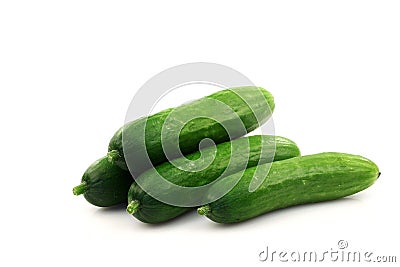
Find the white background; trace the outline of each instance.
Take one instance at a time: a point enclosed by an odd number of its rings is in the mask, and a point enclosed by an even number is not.
[[[2,1],[0,5],[0,69],[1,159],[1,266],[8,266],[154,266],[246,266],[271,264],[258,261],[258,255],[268,245],[271,250],[331,250],[340,239],[348,241],[350,251],[372,251],[377,255],[397,255],[398,260],[399,220],[398,216],[399,190],[399,132],[398,127],[399,101],[396,94],[400,89],[400,3],[396,1],[280,1],[175,1]],[[238,225],[222,226],[192,213],[160,226],[145,225],[124,212],[124,207],[100,209],[90,205],[81,197],[73,196],[71,189],[77,184],[88,165],[106,153],[109,139],[124,120],[125,112],[136,90],[155,74],[175,65],[198,61],[219,63],[234,68],[249,77],[254,83],[271,91],[275,97],[276,107],[274,115],[276,134],[286,136],[296,141],[305,155],[325,151],[337,151],[364,155],[378,164],[382,173],[380,179],[370,188],[361,193],[338,201],[309,205],[277,211]],[[169,106],[177,106],[180,102],[172,99]]]

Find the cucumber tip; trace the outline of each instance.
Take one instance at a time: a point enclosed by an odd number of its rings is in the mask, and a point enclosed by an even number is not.
[[[74,187],[73,190],[72,189],[74,195],[80,195],[86,192],[87,190],[87,186],[86,182],[82,182],[82,183]]]
[[[132,214],[136,213],[139,207],[139,201],[135,200],[131,201],[128,205],[126,209],[127,213]]]
[[[116,150],[112,150],[107,153],[107,158],[109,162],[113,164],[120,156],[119,157],[119,152]]]
[[[210,210],[210,208],[207,204],[206,206],[199,207],[197,210],[197,213],[200,215],[205,215],[209,214]]]

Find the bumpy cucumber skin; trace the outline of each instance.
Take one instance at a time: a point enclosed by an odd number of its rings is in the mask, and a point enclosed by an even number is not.
[[[143,181],[151,180],[146,178],[157,174],[157,172],[172,183],[183,186],[192,187],[204,185],[209,183],[220,177],[229,164],[229,160],[233,161],[236,160],[247,162],[247,168],[255,165],[273,161],[270,155],[275,149],[274,160],[282,160],[301,155],[299,149],[294,142],[286,138],[277,136],[255,135],[256,136],[243,137],[232,141],[219,144],[216,146],[217,152],[213,163],[205,169],[197,172],[186,172],[181,170],[173,165],[188,168],[188,164],[182,164],[182,158],[175,159],[172,164],[168,162],[158,165],[155,169],[151,169],[143,173],[140,178]],[[128,193],[128,203],[135,200],[139,202],[139,208],[133,215],[142,222],[149,223],[158,223],[167,221],[176,217],[192,209],[192,208],[174,206],[161,202],[147,194],[140,186],[133,182]],[[249,145],[249,154],[244,153],[239,155],[231,155],[231,144],[240,148]],[[213,157],[213,148],[206,148],[202,150],[202,157]],[[200,152],[196,152],[185,156],[191,160],[196,159],[200,156]],[[226,176],[242,170],[232,168],[230,173],[223,173]],[[263,157],[259,157],[261,148],[269,153],[262,153]]]
[[[226,104],[234,110],[244,124],[246,131],[235,126],[236,131],[229,136],[224,128],[220,123],[208,118],[196,118],[187,123],[181,130],[179,138],[179,148],[172,148],[170,160],[179,156],[179,149],[185,155],[198,150],[199,142],[205,138],[211,138],[216,144],[224,142],[240,137],[257,128],[271,116],[275,106],[273,96],[263,88],[250,86],[223,90],[203,98],[178,107],[165,110],[153,115],[139,119],[129,123],[122,127],[115,133],[110,142],[108,150],[118,152],[118,156],[110,159],[120,167],[126,170],[128,169],[124,156],[124,151],[136,151],[137,158],[139,159],[148,155],[153,167],[167,161],[161,142],[161,132],[164,123],[170,113],[177,110],[196,116],[200,111],[211,108],[207,99],[214,99]],[[152,167],[148,163],[143,163],[139,160],[133,164],[135,168],[130,168],[131,173],[135,176]],[[237,93],[243,96],[247,99],[251,98],[256,99],[257,103],[253,106],[253,110],[260,115],[261,120],[258,124],[256,117],[251,109]],[[146,145],[138,144],[138,140],[142,140],[143,138],[137,129],[145,126],[145,135]],[[236,118],[227,113],[226,120],[221,123],[232,122]],[[265,101],[258,101],[263,95]],[[269,109],[264,107],[267,102]]]
[[[296,205],[337,199],[354,194],[367,188],[373,184],[379,176],[379,169],[372,161],[360,156],[341,153],[329,152],[299,157],[272,163],[268,175],[260,187],[254,192],[248,192],[249,183],[252,178],[256,167],[246,169],[245,173],[233,189],[221,198],[197,210],[201,215],[204,211],[207,217],[215,222],[226,224],[240,222],[274,210]],[[235,173],[213,186],[224,187],[223,183],[234,178]]]
[[[107,207],[122,203],[126,203],[128,191],[133,179],[130,173],[109,162],[107,157],[103,157],[90,165],[83,175],[82,182],[85,183],[85,188],[84,196],[87,201],[92,204],[99,207]]]

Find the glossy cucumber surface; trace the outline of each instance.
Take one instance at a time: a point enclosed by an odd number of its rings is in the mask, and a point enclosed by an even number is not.
[[[266,90],[260,87],[247,86],[222,90],[213,94],[178,107],[165,110],[150,116],[141,118],[126,124],[115,133],[109,144],[109,160],[124,169],[129,170],[136,177],[146,170],[167,161],[166,152],[168,153],[168,159],[173,159],[197,151],[201,140],[208,138],[213,140],[217,144],[238,138],[257,128],[271,116],[275,106],[273,96]],[[181,127],[180,123],[186,118],[194,117]],[[164,126],[168,119],[169,126]],[[218,121],[214,119],[214,115],[218,117]],[[226,128],[230,129],[229,134]],[[162,143],[162,133],[164,138]],[[174,142],[178,139],[178,144]]]
[[[221,198],[198,209],[198,213],[206,216],[213,221],[220,223],[234,223],[244,221],[249,219],[274,210],[296,205],[337,199],[354,194],[367,188],[373,184],[379,176],[379,169],[372,161],[360,156],[341,153],[329,152],[289,159],[272,163],[269,172],[261,186],[253,192],[249,192],[249,184],[257,167],[247,168],[245,173],[232,190]],[[212,197],[212,193],[223,189],[230,180],[235,178],[233,174],[214,184],[210,189],[208,197]]]
[[[167,162],[145,172],[139,178],[143,183],[150,182],[153,178],[159,174],[165,179],[177,185],[191,187],[196,187],[205,185],[217,179],[259,164],[279,160],[295,157],[300,155],[299,149],[294,142],[284,137],[263,135],[255,135],[257,136],[244,137],[228,142],[219,144],[214,147],[209,147],[197,152],[190,154],[186,157],[189,161],[182,158],[175,159],[171,162]],[[193,208],[175,206],[164,203],[154,198],[143,190],[135,181],[129,190],[127,211],[141,221],[148,223],[157,223],[164,222],[176,217]],[[192,171],[209,158],[213,158],[212,163],[205,168],[199,171]],[[174,194],[172,190],[165,189],[165,194]],[[194,162],[201,156],[203,160],[199,162]],[[187,196],[193,198],[194,203],[197,199],[194,196]],[[234,154],[232,151],[240,152]],[[229,169],[226,168],[230,164]]]
[[[78,195],[83,194],[86,200],[93,205],[101,207],[107,207],[126,202],[129,188],[133,180],[133,178],[130,173],[109,162],[108,157],[103,157],[90,165],[83,175],[81,182],[81,184],[73,188],[73,194]]]

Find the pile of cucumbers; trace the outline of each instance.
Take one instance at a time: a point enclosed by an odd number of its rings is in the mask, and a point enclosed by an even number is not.
[[[98,207],[108,207],[123,203],[127,204],[127,212],[144,223],[163,223],[197,207],[197,213],[219,223],[232,223],[244,221],[274,210],[296,205],[337,199],[354,194],[371,186],[380,175],[377,165],[368,159],[361,156],[342,153],[331,152],[302,156],[296,143],[285,137],[266,135],[244,136],[259,127],[270,118],[275,107],[274,99],[270,92],[260,87],[248,86],[227,89],[178,107],[165,110],[153,115],[137,119],[122,126],[114,135],[109,143],[107,155],[94,162],[84,173],[80,184],[72,188],[75,195],[83,195],[88,202]],[[194,188],[209,185],[206,191],[200,195],[180,195],[171,187],[154,184],[160,176],[168,182],[186,188]],[[175,205],[162,200],[164,196],[181,198],[186,205]],[[192,114],[194,118],[189,120],[182,128],[176,114]],[[217,119],[204,116],[207,112],[216,114]],[[178,139],[167,131],[173,133],[178,131]],[[202,142],[207,139],[214,142]],[[155,196],[153,192],[158,192],[159,196]],[[196,202],[202,204],[196,207]]]

